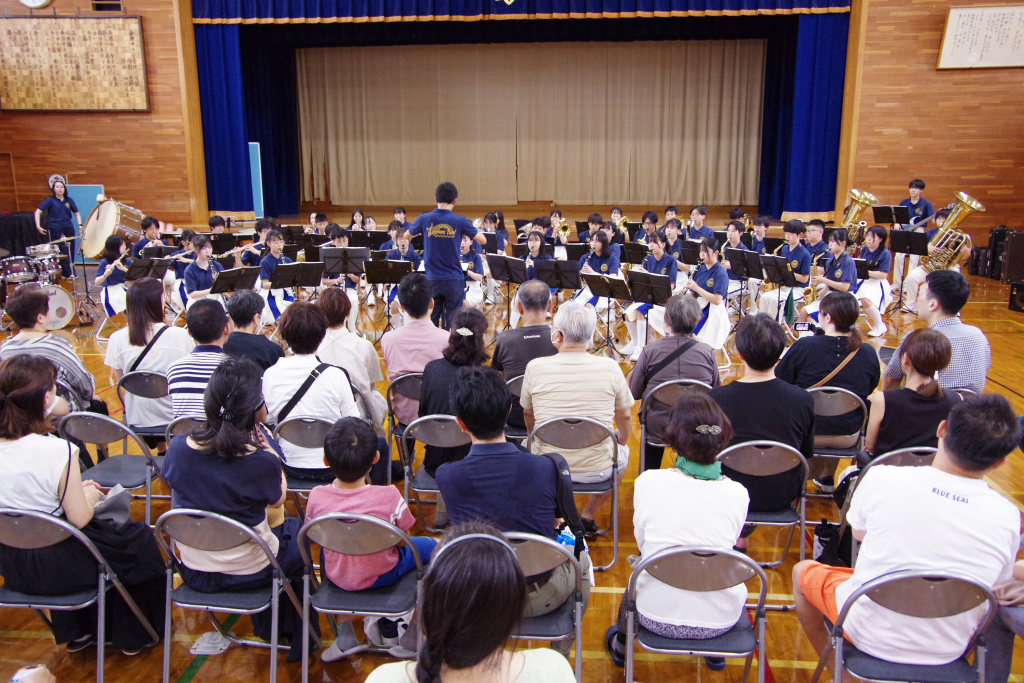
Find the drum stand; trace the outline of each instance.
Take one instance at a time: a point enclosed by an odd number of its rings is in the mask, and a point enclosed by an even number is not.
[[[75,302],[75,313],[73,317],[78,317],[79,326],[93,326],[97,318],[104,314],[98,302],[93,299],[90,294],[84,254],[80,243],[77,250],[72,256],[71,262],[72,278],[72,295]],[[74,255],[81,256],[82,279],[83,294],[78,291],[78,284]]]

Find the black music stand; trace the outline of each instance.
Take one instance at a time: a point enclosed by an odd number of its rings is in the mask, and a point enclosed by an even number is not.
[[[387,300],[390,296],[391,287],[398,286],[404,277],[413,272],[412,262],[396,260],[382,260],[365,261],[361,264],[364,269],[367,283],[372,287],[376,285],[386,285],[382,295]],[[383,307],[385,312],[386,324],[379,337],[374,340],[375,344],[379,343],[380,339],[389,329],[394,329],[390,308],[390,302],[386,300]]]
[[[608,277],[604,275],[584,273],[580,276],[590,290],[591,294],[598,297],[604,297],[609,299],[609,304],[606,309],[606,325],[605,336],[593,350],[594,354],[602,348],[607,347],[622,358],[626,357],[615,348],[611,327],[611,299],[633,301],[627,284],[624,279]]]
[[[570,289],[575,290],[581,288],[580,277],[580,270],[578,262],[551,260],[534,260],[535,277],[554,289]]]
[[[363,230],[348,231],[349,247],[361,247],[370,250],[380,250],[383,244],[390,239],[388,231],[384,230],[365,231]]]
[[[140,256],[144,258],[165,258],[169,256],[180,249],[178,246],[170,246],[159,243],[150,243],[142,249]]]
[[[889,234],[889,247],[892,252],[906,255],[903,262],[903,272],[897,300],[890,310],[894,312],[902,310],[906,312],[913,312],[906,305],[904,294],[904,284],[908,274],[910,257],[913,255],[924,256],[928,255],[928,233],[911,230],[892,230]]]
[[[320,286],[323,275],[325,271],[323,262],[306,263],[302,262],[277,264],[271,279],[271,289],[285,289],[297,287],[312,288]]]
[[[221,271],[214,280],[210,294],[229,294],[239,290],[254,289],[261,272],[261,268],[257,266],[235,268]]]
[[[589,223],[586,221],[575,221],[575,226],[577,231],[577,235],[589,230]]]
[[[234,248],[235,244],[235,235],[228,233],[201,233],[201,235],[210,239],[214,256],[220,255]]]
[[[525,259],[530,252],[529,245],[524,242],[522,243],[512,245],[513,255],[516,258]],[[554,246],[546,241],[541,244],[540,253],[545,254],[553,258],[554,256]]]
[[[287,257],[294,262],[298,260],[298,254],[300,250],[298,245],[290,244],[285,244],[282,248],[282,255]]]
[[[879,224],[890,224],[890,226],[901,225],[910,225],[917,228],[917,224],[912,223],[908,207],[900,205],[876,205],[872,207],[874,223]]]
[[[486,254],[485,256],[492,278],[496,281],[506,283],[506,307],[505,326],[499,332],[510,328],[511,304],[512,300],[511,289],[512,283],[519,285],[528,280],[526,265],[523,259],[509,257],[503,254]],[[542,261],[535,261],[535,266]]]
[[[680,242],[680,251],[681,261],[688,266],[695,266],[701,263],[700,256],[700,243],[688,240],[684,240]]]
[[[125,274],[125,281],[134,281],[144,277],[152,277],[158,280],[162,280],[171,264],[173,259],[165,258],[159,258],[141,257],[134,260],[132,260]]]
[[[742,258],[744,262],[744,268],[746,273],[746,277],[764,281],[764,270],[760,260],[760,254],[751,250],[740,250]]]
[[[318,256],[325,267],[324,272],[360,275],[365,274],[365,263],[369,258],[369,249],[362,247],[320,247]]]
[[[764,274],[764,281],[778,285],[780,289],[784,287],[794,288],[799,286],[787,258],[782,256],[766,255],[758,255]],[[780,292],[777,304],[776,320],[780,319],[784,305]],[[813,285],[808,281],[809,286]]]
[[[627,243],[620,246],[622,261],[634,265],[641,265],[646,257],[650,252],[648,247],[643,244]]]
[[[499,253],[497,245],[497,233],[480,231],[479,234],[483,235],[485,239],[485,243],[483,247],[485,254],[495,254]]]
[[[391,252],[386,250],[372,250],[370,253],[370,261],[383,261],[387,260],[387,255]]]
[[[747,254],[752,254],[756,257],[759,255],[747,249],[734,248],[726,245],[723,250],[724,255],[729,264],[730,275],[736,275],[741,278],[740,299],[740,305],[739,316],[742,317],[746,309],[744,302],[747,292],[747,280],[750,276],[748,268],[748,262],[744,255]],[[758,267],[755,272],[761,272],[759,257],[757,260]]]
[[[664,306],[672,295],[672,285],[671,278],[667,275],[647,273],[637,270],[625,271],[625,276],[633,302],[637,303]],[[649,340],[650,332],[650,323],[645,328],[645,344]]]
[[[410,246],[416,251],[422,253],[424,247],[423,242],[423,237],[422,232],[421,234],[413,235],[410,241]]]
[[[589,253],[590,247],[589,243],[569,243],[564,245],[567,255],[567,260],[574,261],[578,263],[580,259]]]
[[[638,230],[642,227],[642,222],[634,222],[628,221],[624,224],[630,237],[634,236]]]
[[[866,259],[854,258],[853,260],[855,264],[858,280],[870,279],[868,263]],[[855,289],[850,293],[855,293]]]

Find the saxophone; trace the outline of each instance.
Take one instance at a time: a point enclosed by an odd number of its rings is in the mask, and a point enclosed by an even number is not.
[[[805,287],[803,293],[805,305],[815,301],[817,296],[817,291],[811,280],[814,277],[820,275],[820,268],[818,265],[818,260],[828,252],[823,252],[813,257],[812,264],[808,281],[809,286]]]
[[[779,288],[779,285],[777,283],[767,282],[763,282],[761,286],[761,293],[774,290]],[[777,256],[781,250],[787,244],[783,243],[778,246],[771,254]]]
[[[960,253],[964,246],[971,246],[971,237],[955,227],[974,211],[986,211],[985,207],[979,202],[963,192],[955,192],[956,202],[950,214],[929,243],[929,252],[933,246],[939,252],[921,257],[920,265],[928,272],[949,269],[958,263],[960,258]]]
[[[838,227],[845,229],[848,234],[848,238],[846,250],[851,256],[855,256],[858,247],[864,243],[865,232],[868,222],[858,220],[867,208],[878,204],[879,200],[872,194],[855,189],[850,189],[849,194],[852,202],[842,224]]]

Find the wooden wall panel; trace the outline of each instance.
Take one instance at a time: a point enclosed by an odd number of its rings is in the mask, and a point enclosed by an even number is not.
[[[979,3],[960,0],[873,0],[868,6],[854,169],[851,185],[875,194],[884,202],[894,203],[908,196],[907,183],[917,177],[928,184],[924,194],[938,209],[954,200],[953,192],[963,190],[983,203],[988,211],[970,216],[962,226],[987,242],[988,229],[1000,223],[1024,229],[1024,128],[1018,121],[1024,82],[1024,68],[936,70],[937,59],[949,6],[1011,4],[999,1]]]
[[[190,188],[185,123],[182,98],[184,73],[179,62],[179,39],[175,25],[177,0],[133,0],[128,6],[128,13],[142,15],[151,108],[149,113],[0,112],[0,151],[11,151],[22,210],[31,210],[49,193],[45,182],[51,173],[68,173],[70,182],[103,184],[108,195],[166,221],[191,224],[194,213],[205,223],[205,190],[202,197],[202,206],[193,206],[194,187]],[[89,0],[62,0],[56,5],[59,14],[92,12]],[[28,12],[18,0],[0,0],[0,7],[15,15]],[[197,155],[202,159],[201,145]]]

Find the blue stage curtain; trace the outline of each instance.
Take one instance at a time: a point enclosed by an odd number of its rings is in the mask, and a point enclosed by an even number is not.
[[[765,83],[759,212],[779,218],[784,213],[820,213],[834,210],[840,138],[848,30],[848,14],[829,14],[800,15],[797,31],[776,38],[774,46],[769,43],[769,52],[774,47],[783,58],[769,63]]]
[[[247,30],[241,30],[241,49],[245,98],[245,117],[248,141],[260,143],[261,171],[263,187],[264,214],[270,217],[297,214],[299,205],[296,97],[296,76],[295,49],[287,45],[256,40]]]
[[[512,0],[510,4],[505,0],[193,0],[193,19],[205,23],[297,23],[345,21],[383,21],[402,18],[428,21],[521,18],[612,18],[690,16],[730,16],[848,12],[851,0]]]
[[[222,211],[253,211],[253,201],[250,177],[245,114],[242,104],[244,100],[238,26],[231,24],[195,25],[196,47],[204,142],[208,203],[211,210]]]

